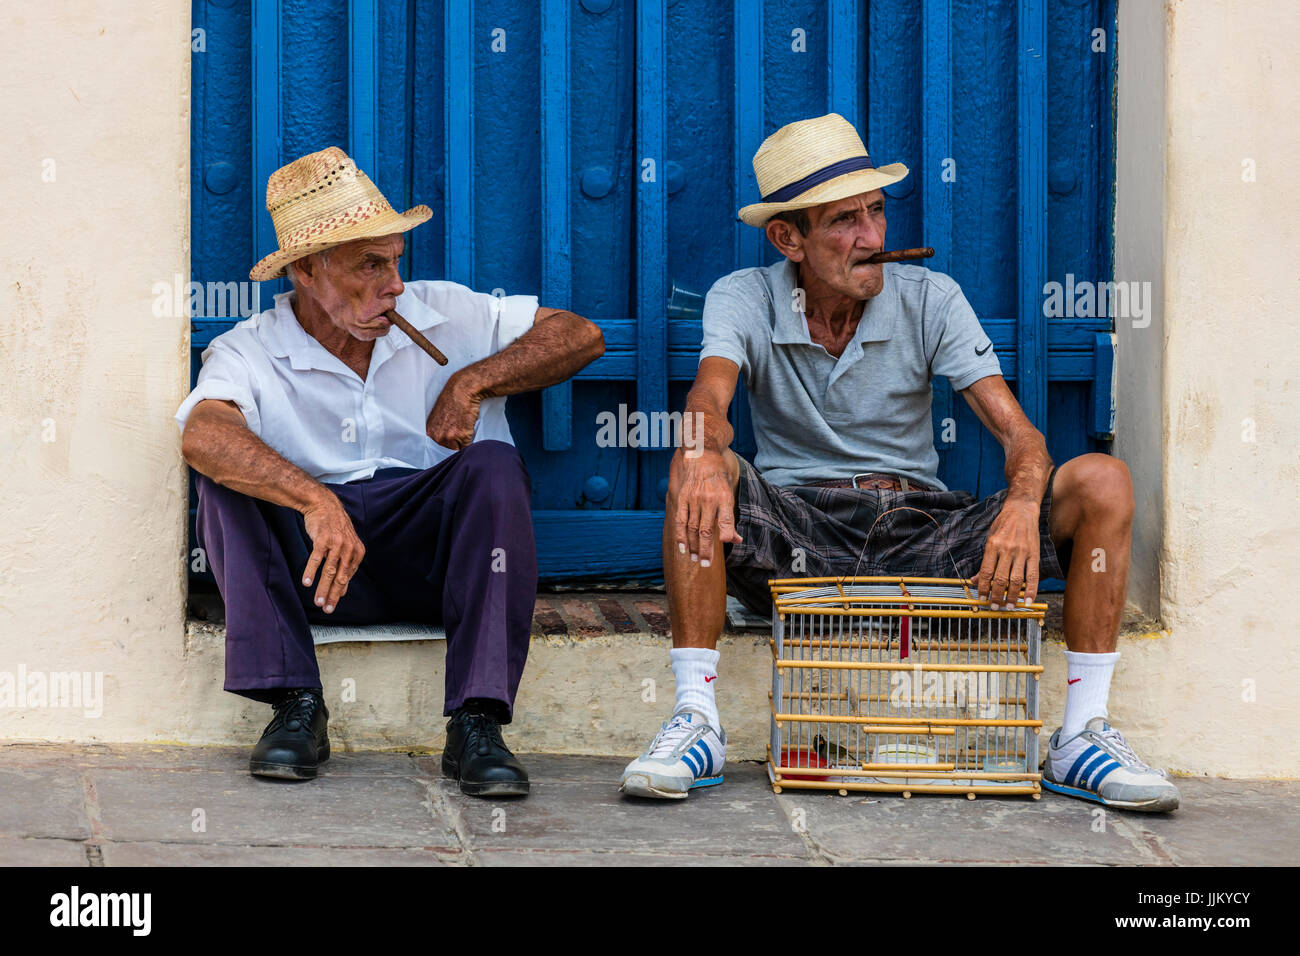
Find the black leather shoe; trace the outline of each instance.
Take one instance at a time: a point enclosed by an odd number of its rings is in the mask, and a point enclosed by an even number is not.
[[[454,712],[447,724],[447,740],[442,759],[442,769],[445,775],[458,780],[462,792],[475,796],[523,796],[529,793],[529,778],[522,766],[503,742],[498,717],[480,709],[463,707]]]
[[[314,779],[317,775],[318,762],[330,758],[330,748],[327,732],[328,713],[320,691],[315,689],[299,689],[290,691],[274,705],[274,716],[251,754],[249,769],[253,775],[295,780]]]

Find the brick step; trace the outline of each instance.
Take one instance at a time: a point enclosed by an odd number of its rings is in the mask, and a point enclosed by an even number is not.
[[[602,635],[633,634],[669,635],[671,631],[666,596],[662,591],[576,590],[538,593],[532,626],[532,637],[584,637]],[[376,625],[313,625],[314,644],[360,641],[444,640],[446,634],[440,626],[411,622]],[[753,613],[733,597],[728,596],[725,633],[740,633],[770,629],[770,619]],[[224,608],[218,593],[194,590],[189,597],[189,618],[213,625],[224,625]],[[1063,593],[1051,593],[1038,596],[1048,607],[1045,618],[1044,633],[1046,640],[1063,640]],[[1160,630],[1160,623],[1127,609],[1120,634],[1130,636]]]
[[[533,637],[584,637],[605,634],[642,634],[669,635],[670,629],[666,594],[654,591],[574,591],[539,594],[535,608],[532,629]],[[346,642],[444,640],[446,631],[440,626],[415,621],[372,625],[311,625],[315,645]],[[210,591],[193,591],[189,598],[190,619],[214,626],[224,626],[225,612],[220,596]],[[770,628],[770,619],[752,613],[733,597],[728,597],[726,630],[733,632]]]

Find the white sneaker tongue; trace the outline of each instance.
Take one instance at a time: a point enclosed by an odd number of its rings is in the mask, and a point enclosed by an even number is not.
[[[689,714],[677,713],[669,722],[665,731],[650,754],[651,757],[663,757],[671,753],[681,741],[691,732],[687,724],[690,720]]]
[[[1085,729],[1091,730],[1099,733],[1107,731],[1111,729],[1111,727],[1104,717],[1098,716],[1089,720],[1085,726]]]

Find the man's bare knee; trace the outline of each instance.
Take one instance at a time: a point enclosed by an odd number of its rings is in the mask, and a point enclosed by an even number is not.
[[[1091,453],[1069,460],[1058,469],[1053,488],[1053,512],[1052,529],[1054,537],[1059,532],[1071,535],[1083,523],[1131,522],[1135,510],[1132,481],[1128,467],[1123,461],[1105,454]]]
[[[1075,459],[1068,463],[1075,466],[1071,481],[1071,488],[1086,516],[1131,516],[1133,509],[1133,492],[1131,478],[1127,465],[1119,459],[1103,454],[1088,454]]]

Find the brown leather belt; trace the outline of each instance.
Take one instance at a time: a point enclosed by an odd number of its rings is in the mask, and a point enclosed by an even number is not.
[[[861,473],[848,478],[827,479],[803,482],[806,485],[835,488],[854,488],[860,490],[871,490],[875,489],[901,491],[933,491],[929,486],[901,476],[881,473]]]

